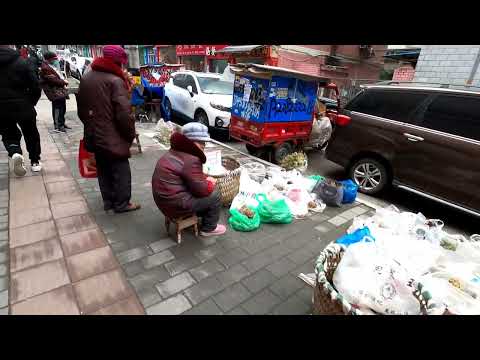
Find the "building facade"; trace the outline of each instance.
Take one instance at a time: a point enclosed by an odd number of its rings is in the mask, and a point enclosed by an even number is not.
[[[458,85],[462,86],[469,85],[480,86],[480,73],[479,69],[480,59],[480,45],[422,45],[415,72],[414,81],[428,83],[436,83]]]
[[[228,63],[228,55],[219,52],[227,46],[225,45],[176,45],[176,55],[180,64],[184,64],[186,69],[201,72],[211,72],[222,73]]]

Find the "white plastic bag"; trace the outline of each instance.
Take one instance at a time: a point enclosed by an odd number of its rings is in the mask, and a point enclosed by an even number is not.
[[[254,208],[258,207],[259,203],[256,199],[256,195],[262,193],[262,188],[260,184],[251,179],[246,169],[242,169],[240,177],[240,181],[239,192],[235,197],[232,202],[230,209],[239,209],[245,205],[250,206]]]
[[[350,303],[369,308],[378,313],[391,315],[398,314],[420,314],[420,304],[414,296],[413,280],[406,270],[394,261],[383,254],[374,242],[358,242],[348,247],[333,276],[333,282],[336,288]]]
[[[321,117],[323,118],[313,120],[312,128],[309,145],[312,146],[316,146],[320,147],[324,145],[330,138],[332,133],[332,127],[330,119],[327,117]]]

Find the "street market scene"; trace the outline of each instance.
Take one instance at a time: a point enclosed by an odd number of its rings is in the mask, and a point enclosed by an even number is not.
[[[1,230],[0,247],[0,315],[480,315],[480,194],[478,190],[480,142],[480,45],[11,45],[0,45],[0,114],[3,118],[0,170]]]

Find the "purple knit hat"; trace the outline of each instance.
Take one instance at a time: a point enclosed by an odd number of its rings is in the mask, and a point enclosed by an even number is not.
[[[128,60],[128,59],[127,55],[125,51],[121,46],[117,45],[105,45],[103,48],[103,56],[104,58],[108,58],[115,62],[115,63],[122,64],[127,64]]]

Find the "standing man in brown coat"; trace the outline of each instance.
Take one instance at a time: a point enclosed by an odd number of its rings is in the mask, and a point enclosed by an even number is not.
[[[129,96],[129,83],[122,68],[127,62],[127,55],[122,47],[115,45],[108,45],[103,47],[103,56],[94,60],[91,66],[91,71],[84,75],[81,80],[77,96],[78,115],[84,126],[84,138],[86,149],[95,154],[99,184],[104,204],[105,211],[113,209],[116,213],[138,210],[140,205],[131,203],[131,173],[128,159],[130,155],[130,148],[135,136],[135,120],[131,114]]]

